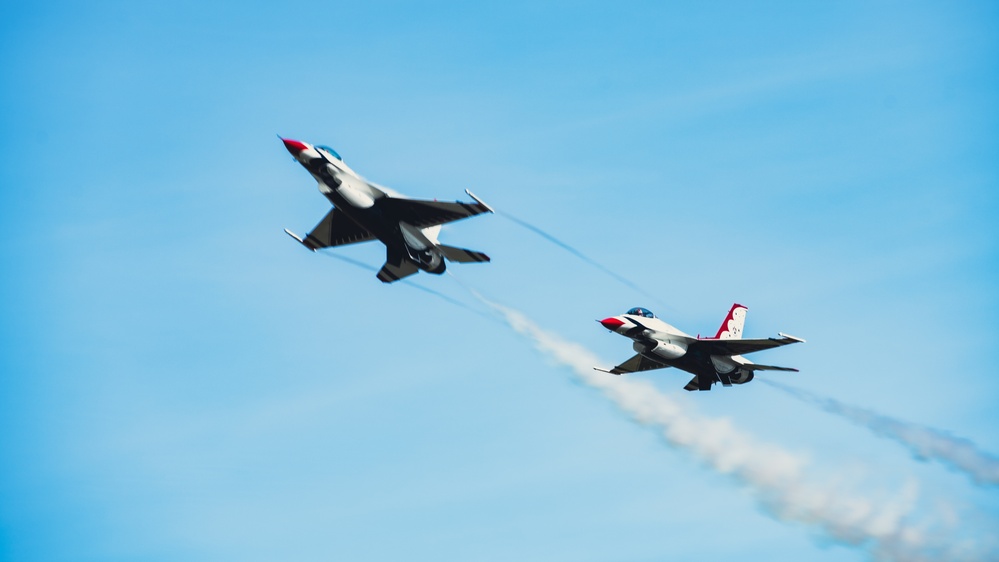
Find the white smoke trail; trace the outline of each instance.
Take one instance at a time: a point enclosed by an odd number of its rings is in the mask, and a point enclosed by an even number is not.
[[[776,445],[759,442],[724,419],[712,419],[699,416],[646,382],[594,372],[592,367],[601,361],[586,349],[540,328],[520,312],[494,303],[472,291],[475,296],[500,314],[509,326],[533,343],[538,350],[571,369],[587,385],[598,390],[637,422],[660,430],[670,445],[690,452],[720,473],[729,475],[755,492],[771,514],[781,520],[810,525],[839,543],[865,548],[878,560],[901,561],[970,561],[999,559],[999,551],[994,544],[949,538],[942,540],[926,528],[909,522],[915,511],[917,491],[915,484],[905,485],[897,497],[876,500],[848,494],[832,485],[819,486],[805,481],[805,459]]]
[[[816,406],[827,412],[837,415],[866,428],[878,435],[895,441],[907,447],[918,460],[935,459],[970,476],[978,485],[999,485],[999,459],[980,450],[971,441],[951,436],[939,430],[887,417],[872,411],[852,406],[830,398],[824,398],[803,390],[771,381],[762,381],[802,401]]]

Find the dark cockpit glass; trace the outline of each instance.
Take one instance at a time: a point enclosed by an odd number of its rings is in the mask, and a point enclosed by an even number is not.
[[[343,161],[342,157],[334,150],[327,146],[321,145],[317,145],[316,148],[324,151],[330,155],[338,160]]]
[[[652,312],[647,309],[639,307],[635,307],[627,311],[626,314],[636,316],[641,316],[647,318],[655,318],[655,316]]]

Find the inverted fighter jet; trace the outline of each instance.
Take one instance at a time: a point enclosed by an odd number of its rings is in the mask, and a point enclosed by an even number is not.
[[[616,375],[672,367],[694,374],[694,378],[683,388],[689,391],[699,390],[706,391],[717,381],[726,386],[752,381],[757,370],[796,371],[799,369],[756,364],[741,356],[744,354],[805,341],[779,332],[779,338],[755,339],[741,339],[747,308],[739,304],[734,304],[714,338],[704,338],[691,336],[664,322],[645,308],[636,307],[621,315],[598,321],[607,329],[631,338],[637,355],[610,370],[594,369]]]
[[[446,268],[445,260],[462,263],[491,261],[485,253],[440,244],[437,238],[441,225],[483,213],[494,212],[491,208],[466,189],[474,203],[429,201],[404,198],[388,189],[368,182],[346,165],[338,153],[331,148],[282,138],[285,147],[317,181],[319,190],[335,207],[303,238],[286,229],[287,234],[311,250],[363,242],[377,239],[386,245],[387,261],[376,276],[380,281],[390,283],[421,271],[440,275]]]

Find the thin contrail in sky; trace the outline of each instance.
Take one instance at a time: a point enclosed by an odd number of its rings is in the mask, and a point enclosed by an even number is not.
[[[869,410],[849,405],[834,399],[822,397],[788,385],[768,380],[763,380],[767,385],[778,389],[803,402],[816,406],[829,413],[842,417],[879,435],[897,442],[908,448],[918,460],[935,459],[950,467],[968,474],[978,485],[999,485],[999,459],[982,451],[971,441],[949,435],[942,431],[892,418]]]
[[[451,304],[466,310],[487,319],[491,321],[495,321],[494,317],[474,308],[443,293],[416,283],[406,279],[402,279],[397,282],[435,296]],[[324,252],[318,252],[321,254],[344,262],[369,271],[376,272],[380,269],[360,261],[336,253]],[[457,279],[452,274],[452,278]]]
[[[875,559],[905,562],[996,560],[999,556],[996,543],[988,531],[979,532],[968,524],[959,526],[960,532],[974,534],[972,538],[945,536],[911,520],[917,515],[915,484],[904,486],[894,498],[872,498],[846,493],[836,484],[818,484],[807,479],[807,463],[802,457],[773,444],[761,442],[734,426],[729,420],[706,418],[688,410],[682,403],[660,392],[651,384],[636,378],[617,377],[596,372],[591,368],[602,362],[588,350],[542,329],[519,311],[495,303],[472,290],[474,296],[498,313],[510,328],[531,342],[536,349],[572,370],[583,383],[599,391],[638,423],[658,429],[670,445],[692,454],[720,474],[728,475],[752,490],[769,512],[777,519],[811,526],[838,543],[867,549]],[[954,515],[949,511],[944,520]]]
[[[543,230],[509,213],[502,211],[493,211],[497,214],[509,220],[538,235],[574,255],[583,261],[603,272],[623,284],[641,294],[654,300],[661,305],[668,306],[655,295],[647,291],[628,279],[619,274],[614,270],[603,265],[575,248]]]

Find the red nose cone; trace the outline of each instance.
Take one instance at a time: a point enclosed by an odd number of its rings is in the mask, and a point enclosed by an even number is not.
[[[602,325],[609,330],[615,331],[619,328],[624,325],[624,322],[617,318],[613,317],[609,317],[599,321],[601,325]]]
[[[288,151],[293,155],[296,156],[301,152],[307,150],[307,146],[303,143],[295,140],[286,139],[282,139],[283,142]]]

